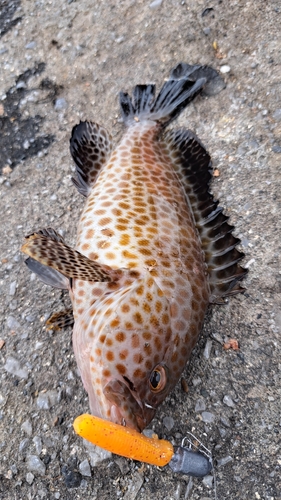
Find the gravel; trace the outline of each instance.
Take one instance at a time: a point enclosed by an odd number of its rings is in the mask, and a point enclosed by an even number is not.
[[[4,369],[9,373],[21,379],[27,379],[28,377],[28,370],[21,365],[21,363],[15,358],[10,356],[6,358],[6,362],[4,366]]]
[[[44,463],[38,456],[34,455],[31,455],[26,458],[27,469],[33,472],[42,476],[44,476],[46,471],[46,467]]]
[[[163,423],[165,427],[168,431],[172,431],[171,430],[174,426],[175,422],[173,418],[168,416],[166,416],[165,418],[164,416]]]
[[[85,476],[91,477],[91,470],[90,465],[87,459],[84,459],[79,465],[79,470],[82,475]]]
[[[178,446],[189,430],[211,450],[215,467],[218,500],[262,499],[276,500],[280,499],[281,357],[280,195],[281,191],[280,161],[281,113],[280,77],[280,8],[277,1],[265,2],[258,0],[207,3],[203,0],[184,2],[147,1],[97,2],[9,0],[3,4],[0,19],[0,143],[1,277],[0,281],[1,339],[0,358],[0,498],[98,500],[117,499],[159,500],[173,498],[199,500],[215,498],[211,476],[202,480],[173,474],[169,467],[158,468],[118,457],[83,442],[74,432],[72,425],[76,416],[89,411],[88,399],[78,373],[71,343],[71,331],[46,331],[45,321],[53,313],[69,306],[67,295],[42,284],[25,268],[23,255],[19,252],[24,236],[39,228],[51,226],[63,232],[67,242],[73,244],[84,201],[70,184],[73,167],[69,152],[69,139],[73,125],[87,118],[107,127],[116,143],[122,135],[117,95],[120,90],[130,91],[136,83],[156,82],[159,87],[177,61],[208,64],[220,71],[227,86],[218,96],[200,97],[183,112],[174,128],[185,126],[193,130],[208,148],[217,173],[211,189],[224,208],[246,255],[243,261],[249,269],[244,296],[230,297],[224,306],[213,305],[207,315],[200,341],[184,374],[188,387],[187,393],[178,385],[159,409],[148,430]],[[229,338],[238,341],[239,350],[222,348]]]

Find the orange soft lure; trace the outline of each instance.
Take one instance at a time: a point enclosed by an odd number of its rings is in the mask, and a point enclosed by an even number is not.
[[[88,414],[83,414],[76,418],[73,425],[75,432],[80,436],[94,444],[114,453],[132,459],[158,466],[164,466],[169,463],[174,453],[173,447],[171,443],[165,440],[154,438],[149,438],[130,428],[122,426]]]

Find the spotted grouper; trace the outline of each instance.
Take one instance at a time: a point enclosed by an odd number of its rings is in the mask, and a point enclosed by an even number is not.
[[[232,227],[209,191],[209,184],[212,174],[210,156],[194,133],[184,128],[168,130],[167,125],[203,90],[210,95],[216,93],[225,86],[217,72],[210,67],[180,63],[175,67],[156,98],[154,84],[138,85],[134,88],[132,100],[127,93],[120,93],[121,112],[126,129],[122,140],[114,149],[109,131],[97,124],[86,120],[73,128],[70,149],[76,165],[76,173],[73,183],[87,200],[79,224],[75,249],[68,246],[58,232],[51,228],[43,229],[28,236],[22,250],[29,255],[26,265],[47,284],[69,290],[73,309],[54,314],[48,323],[51,328],[74,324],[73,343],[77,363],[85,388],[88,393],[91,411],[94,415],[141,431],[149,424],[157,408],[175,386],[197,341],[208,305],[223,302],[225,297],[243,291],[239,283],[246,272],[238,263],[244,255],[235,248],[240,241],[232,235]]]

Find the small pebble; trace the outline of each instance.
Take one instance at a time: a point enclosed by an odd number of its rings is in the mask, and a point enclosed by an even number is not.
[[[212,338],[218,342],[218,343],[223,344],[224,344],[224,341],[222,337],[219,333],[215,332],[213,333],[212,334]],[[244,266],[245,268],[245,265]]]
[[[27,86],[25,82],[24,81],[20,81],[16,84],[16,88],[19,89],[25,89]]]
[[[101,462],[107,459],[112,457],[112,453],[99,447],[94,445],[86,440],[83,440],[84,445],[87,450],[89,454],[91,466],[94,467],[100,463]]]
[[[159,7],[160,6],[161,6],[163,0],[154,0],[154,1],[150,3],[149,7],[152,9],[155,9]]]
[[[281,153],[281,146],[277,145],[275,145],[272,147],[272,151],[275,153]]]
[[[172,417],[166,416],[165,418],[164,416],[163,423],[164,425],[169,432],[173,427],[174,425],[174,419]]]
[[[34,479],[34,475],[30,472],[29,471],[26,475],[26,480],[29,485],[31,485]]]
[[[47,393],[40,393],[38,397],[37,398],[37,406],[39,409],[43,409],[46,410],[50,409],[49,400]]]
[[[143,432],[144,435],[149,438],[152,438],[155,433],[153,430],[148,428],[149,429],[144,429]]]
[[[27,438],[25,438],[20,442],[19,447],[19,453],[24,454],[26,451],[29,445],[29,439]]]
[[[44,342],[37,341],[34,348],[36,349],[34,350],[40,350],[44,344]]]
[[[35,315],[27,315],[25,318],[27,322],[32,323],[35,321],[36,317]]]
[[[13,474],[13,475],[17,474],[18,471],[16,466],[17,465],[13,464],[11,466],[11,470]]]
[[[193,486],[193,481],[192,477],[190,477],[189,482],[188,482],[184,498],[186,500],[191,497]]]
[[[5,478],[10,479],[8,480],[12,479],[13,475],[12,471],[10,470],[9,469],[5,475]]]
[[[138,472],[134,472],[136,473],[133,473],[126,492],[123,498],[125,500],[134,500],[138,497],[138,493],[143,483],[144,479],[143,475]]]
[[[13,311],[14,310],[18,309],[18,301],[15,299],[13,299],[9,304],[9,309]]]
[[[26,422],[25,420],[21,426],[21,429],[29,436],[33,435],[32,434],[32,425],[30,420],[26,420]]]
[[[21,325],[20,324],[13,316],[8,316],[7,319],[7,327],[12,330],[15,331],[19,329]]]
[[[234,408],[235,406],[235,404],[232,399],[229,395],[225,395],[223,399],[223,403],[225,404],[229,407],[230,407]]]
[[[18,281],[13,281],[10,285],[9,291],[9,295],[12,296],[14,296],[16,292],[17,282]]]
[[[230,66],[226,65],[224,65],[220,67],[220,72],[224,74],[229,73],[231,69]]]
[[[45,475],[46,469],[46,467],[42,460],[37,456],[35,455],[32,455],[28,456],[26,461],[28,470],[35,472],[42,476]]]
[[[233,459],[230,455],[228,456],[220,458],[222,459],[217,459],[217,466],[220,467],[225,465],[233,460]]]
[[[272,116],[274,119],[278,121],[281,120],[281,108],[279,108],[275,110]]]
[[[22,367],[21,366],[20,362],[16,359],[12,357],[8,357],[4,366],[4,369],[9,373],[19,378],[26,379],[28,378],[28,371],[26,368]]]
[[[213,484],[213,479],[214,479],[212,475],[208,475],[204,477],[202,481],[205,487],[206,486],[208,488],[212,488]]]
[[[209,359],[210,357],[210,355],[212,347],[212,340],[210,339],[208,339],[205,346],[203,354],[206,359]]]
[[[57,98],[55,102],[55,106],[54,106],[56,111],[60,111],[66,109],[68,105],[67,104],[66,100],[63,98]]]
[[[204,423],[211,423],[215,422],[215,415],[212,413],[207,411],[203,411],[202,414],[202,419]]]
[[[61,392],[54,389],[55,390],[50,390],[46,392],[47,395],[49,399],[50,405],[52,407],[59,403],[61,399]]]
[[[222,428],[223,427],[219,427],[218,429],[221,437],[223,438],[225,437],[227,433],[226,429]]]
[[[42,451],[42,441],[40,437],[38,436],[34,436],[33,441],[33,442],[35,446],[37,455],[40,455]]]
[[[5,398],[0,392],[0,408],[5,405],[6,401],[7,401],[7,397]]]
[[[75,379],[74,375],[72,371],[69,371],[67,377],[68,380],[74,380]]]
[[[242,480],[240,476],[233,475],[235,476],[233,476],[235,481],[239,482],[243,481]]]
[[[90,465],[87,459],[86,459],[80,463],[79,468],[80,473],[84,476],[92,477],[91,476],[91,472]]]
[[[114,461],[118,466],[121,472],[122,476],[124,476],[128,473],[130,469],[128,465],[128,461],[126,458],[119,456],[117,457],[116,457]]]
[[[203,27],[203,32],[206,36],[210,35],[211,31],[211,28],[209,27],[205,27],[204,29]]]
[[[195,408],[195,412],[202,412],[206,409],[206,405],[203,399],[199,399],[196,401]]]
[[[32,50],[36,48],[36,42],[32,41],[25,45],[25,48],[29,50]]]
[[[23,148],[27,150],[27,148],[28,150],[30,146],[30,142],[26,139],[23,144]]]
[[[196,377],[198,378],[193,378],[192,383],[194,387],[196,387],[201,384],[202,381],[200,377]]]
[[[82,478],[81,474],[77,471],[75,471],[69,470],[67,466],[63,466],[61,470],[64,480],[65,484],[67,487],[68,488],[75,488],[79,487],[81,482]]]
[[[173,500],[180,500],[182,491],[182,484],[180,481],[177,485],[175,490],[173,494]]]

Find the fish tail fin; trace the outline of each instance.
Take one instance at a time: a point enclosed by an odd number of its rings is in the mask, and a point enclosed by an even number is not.
[[[126,93],[120,92],[119,97],[122,116],[124,122],[128,125],[134,121],[152,120],[158,122],[163,126],[167,126],[172,120],[176,118],[185,107],[205,88],[205,95],[213,95],[219,92],[225,87],[225,83],[216,70],[208,66],[190,65],[183,63],[179,63],[171,72],[169,80],[165,82],[157,97],[155,98],[155,84],[141,85],[137,85],[134,89],[132,98]]]

